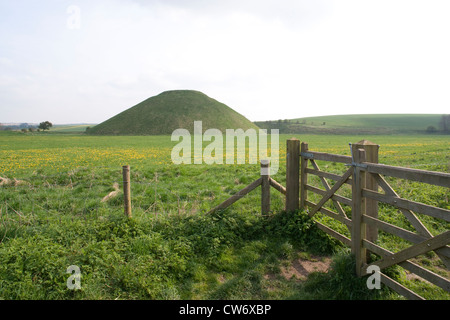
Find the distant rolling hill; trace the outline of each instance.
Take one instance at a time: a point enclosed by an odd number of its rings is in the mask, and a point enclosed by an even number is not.
[[[371,114],[369,115],[337,115],[310,117],[282,120],[266,121],[254,122],[261,128],[267,129],[278,128],[281,133],[306,133],[339,134],[404,134],[425,133],[432,131],[431,127],[438,129],[442,115],[434,114]]]
[[[236,129],[240,128],[246,130],[250,128],[259,129],[256,125],[234,110],[222,103],[217,101],[198,91],[188,90],[176,90],[172,91],[167,91],[146,100],[101,123],[87,131],[88,134],[103,135],[170,135],[176,129],[182,128],[188,130],[193,134],[194,121],[202,121],[203,131],[209,128],[220,129],[223,133],[227,129]]]
[[[62,133],[81,133],[85,132],[87,128],[89,128],[96,125],[92,124],[55,124],[49,131],[49,132]]]

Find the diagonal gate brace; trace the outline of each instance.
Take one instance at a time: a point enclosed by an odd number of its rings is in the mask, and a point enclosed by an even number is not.
[[[383,269],[402,262],[420,255],[430,251],[435,250],[442,247],[446,245],[450,242],[450,230],[432,238],[426,240],[394,254],[387,258],[384,258],[372,264],[373,265],[377,265],[381,269]]]
[[[353,167],[350,168],[350,169],[346,171],[340,180],[336,182],[336,183],[332,188],[328,190],[324,196],[319,202],[311,211],[309,214],[310,218],[311,217],[330,199],[333,195],[349,178],[353,173]]]

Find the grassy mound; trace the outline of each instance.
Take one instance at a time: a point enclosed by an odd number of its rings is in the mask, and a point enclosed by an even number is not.
[[[250,128],[259,128],[243,116],[224,104],[217,101],[198,91],[184,90],[176,90],[174,91],[167,91],[150,98],[123,112],[88,130],[88,134],[105,135],[170,135],[176,129],[180,128],[187,129],[193,134],[194,121],[202,121],[203,130],[210,128],[218,129],[225,133],[225,129],[236,129],[240,128],[246,130]]]

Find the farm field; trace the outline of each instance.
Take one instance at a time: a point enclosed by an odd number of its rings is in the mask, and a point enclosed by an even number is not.
[[[283,198],[273,191],[272,217],[261,217],[259,191],[253,192],[225,211],[210,215],[205,213],[259,177],[259,164],[227,165],[174,165],[171,160],[171,151],[174,145],[169,136],[88,136],[76,134],[29,134],[1,133],[0,138],[0,260],[0,298],[5,299],[402,299],[387,289],[368,291],[364,281],[338,272],[349,271],[351,262],[338,243],[314,228],[304,213],[283,213]],[[309,144],[309,150],[350,155],[349,144],[367,139],[380,145],[380,163],[434,171],[450,172],[450,137],[441,135],[381,135],[367,136],[345,135],[280,135],[280,166],[273,178],[285,186],[285,141],[293,136]],[[428,204],[450,209],[448,188],[423,188],[420,184],[398,181],[393,185],[399,194]],[[335,255],[330,273],[313,273],[306,281],[283,276],[285,270],[301,257],[312,262],[321,261]],[[104,197],[122,187],[122,165],[131,165],[132,219],[125,218],[123,212],[123,197],[120,191],[103,202]],[[407,277],[396,270],[401,281],[410,282],[426,299],[450,299],[449,294]],[[70,265],[81,266],[81,290],[67,290],[67,270]],[[423,256],[423,262],[445,277],[450,277],[433,256]],[[434,232],[448,230],[450,225],[430,219],[423,222]],[[401,248],[403,243],[383,235],[380,240],[392,249]],[[387,218],[396,219],[396,215],[380,208]],[[342,169],[337,166],[327,169],[338,172]]]
[[[67,125],[55,125],[51,128],[50,128],[49,132],[56,133],[84,133],[88,127],[89,128],[95,126],[94,124],[77,124],[69,125],[71,124]]]

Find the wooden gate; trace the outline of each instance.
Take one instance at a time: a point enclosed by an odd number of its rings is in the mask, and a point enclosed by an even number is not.
[[[302,143],[300,156],[300,179],[301,183],[300,192],[300,206],[302,209],[311,208],[308,211],[309,216],[312,217],[318,212],[339,221],[345,225],[351,233],[352,221],[345,212],[342,205],[352,206],[352,199],[343,196],[336,193],[343,185],[352,183],[353,167],[349,168],[341,175],[326,172],[321,170],[317,161],[328,161],[338,163],[351,164],[351,157],[317,152],[310,152],[307,143]],[[348,237],[317,221],[316,225],[322,230],[341,241],[346,245],[351,246],[351,239]],[[323,190],[308,183],[308,175],[313,175],[319,177],[321,183],[324,188]],[[307,195],[309,191],[322,196],[321,200],[317,204],[309,201]],[[324,204],[331,199],[336,212],[324,207]],[[335,184],[331,187],[327,179],[335,181]],[[308,161],[312,165],[312,169],[308,167]]]
[[[435,236],[428,230],[415,213],[426,215],[450,222],[450,210],[440,208],[401,198],[386,181],[383,176],[393,177],[426,183],[427,184],[450,188],[450,174],[375,164],[366,162],[364,149],[358,149],[356,154],[354,168],[354,179],[357,198],[354,198],[354,212],[353,249],[356,259],[356,270],[358,275],[365,275],[369,267],[376,266],[382,270],[394,265],[399,265],[410,272],[414,273],[449,292],[450,292],[450,281],[443,277],[409,260],[433,250],[442,261],[446,268],[450,269],[450,251],[448,245],[450,241],[450,231],[448,230]],[[368,200],[385,203],[397,208],[406,218],[414,228],[415,232],[410,231],[365,214],[364,210],[357,210],[363,206],[357,204]],[[412,246],[394,253],[379,246],[376,242],[366,237],[364,225],[373,226],[382,231],[393,234],[413,243]],[[381,279],[383,283],[410,299],[424,299],[419,295],[391,279],[381,272]],[[364,180],[368,175],[377,182],[384,193],[380,193],[376,190],[370,190],[364,187]],[[367,250],[381,257],[374,262],[368,263]]]
[[[391,177],[421,182],[446,188],[450,188],[450,174],[446,173],[426,171],[378,164],[378,146],[368,141],[361,141],[356,144],[351,145],[352,156],[346,156],[309,151],[308,144],[302,142],[300,156],[300,208],[305,209],[312,218],[318,212],[344,223],[348,230],[349,237],[317,221],[317,226],[325,232],[351,247],[356,259],[356,272],[359,277],[369,274],[368,270],[378,268],[381,282],[409,299],[423,299],[422,297],[384,274],[383,270],[393,265],[397,265],[450,292],[450,282],[447,278],[437,274],[410,260],[429,251],[434,251],[448,270],[450,266],[450,230],[434,236],[425,226],[415,213],[450,222],[450,210],[445,209],[401,198],[389,184],[383,176]],[[378,218],[378,203],[385,203],[400,211],[414,228],[414,232],[384,221]],[[378,242],[378,235],[379,231],[390,233],[412,243],[411,246],[394,253],[380,246]],[[344,163],[348,168],[340,175],[323,171],[319,167],[317,161]],[[335,193],[346,184],[351,185],[351,199]],[[308,183],[308,175],[313,175],[319,177],[324,190]],[[308,200],[308,192],[318,193],[322,197],[316,204]],[[332,201],[335,211],[323,207],[328,201]],[[351,208],[351,218],[342,207],[347,206]],[[375,261],[369,262],[374,253],[377,258]],[[332,187],[327,180],[334,180]],[[308,167],[309,162],[313,168]]]

